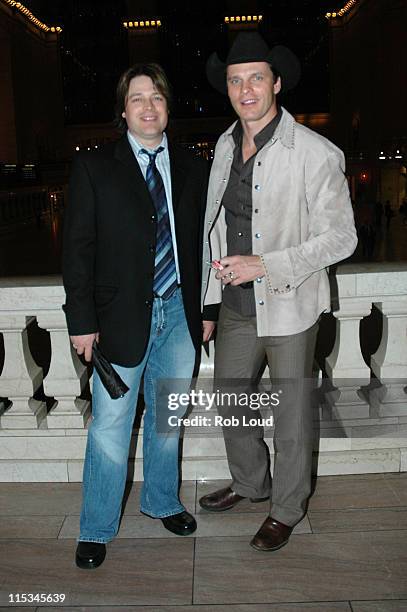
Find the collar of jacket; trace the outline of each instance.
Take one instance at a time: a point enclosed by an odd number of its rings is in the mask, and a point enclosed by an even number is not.
[[[281,106],[282,116],[273,136],[274,141],[279,139],[283,145],[288,148],[295,148],[295,128],[296,120],[291,114],[282,107]],[[235,121],[226,131],[224,134],[230,143],[233,148],[234,146],[233,131],[238,121]]]
[[[172,196],[172,204],[175,212],[177,207],[186,182],[186,178],[191,169],[188,165],[188,154],[180,147],[168,140],[168,145],[170,165]],[[142,185],[146,194],[149,194],[146,184],[138,162],[135,156],[128,139],[127,134],[124,134],[115,144],[115,149],[114,156],[130,170],[133,176],[138,176],[138,182],[135,186],[136,190]]]

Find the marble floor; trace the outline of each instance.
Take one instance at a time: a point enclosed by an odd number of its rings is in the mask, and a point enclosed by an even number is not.
[[[39,608],[35,601],[22,607],[21,594],[65,594],[64,603],[44,605],[50,610],[63,606],[65,610],[106,612],[131,610],[170,612],[261,612],[265,611],[286,612],[407,612],[407,473],[318,477],[306,517],[295,529],[288,545],[275,553],[258,553],[247,544],[268,513],[268,503],[253,504],[245,500],[228,513],[211,514],[199,509],[198,500],[201,495],[225,485],[225,481],[183,482],[181,496],[186,507],[196,515],[199,527],[195,535],[184,538],[174,536],[165,530],[160,521],[140,515],[138,500],[141,483],[134,483],[126,494],[125,508],[118,538],[109,545],[105,563],[95,571],[79,570],[74,563],[75,540],[78,530],[81,492],[79,483],[0,483],[0,611],[13,609],[35,610]]]

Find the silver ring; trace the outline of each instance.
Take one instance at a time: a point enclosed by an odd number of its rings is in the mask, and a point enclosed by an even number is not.
[[[228,272],[230,273],[228,274],[231,280],[233,280],[235,276],[233,271],[230,271],[232,272]]]

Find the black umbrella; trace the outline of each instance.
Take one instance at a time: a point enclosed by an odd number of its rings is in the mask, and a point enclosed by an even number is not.
[[[123,397],[129,389],[110,363],[100,350],[95,340],[92,349],[92,356],[93,364],[104,386],[112,399],[117,399]]]

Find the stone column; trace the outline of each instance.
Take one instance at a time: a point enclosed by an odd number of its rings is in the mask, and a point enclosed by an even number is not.
[[[383,329],[381,342],[376,352],[371,359],[372,370],[383,385],[370,393],[372,404],[377,410],[379,417],[392,416],[407,416],[407,395],[405,390],[407,385],[407,299],[392,300],[388,299],[374,305],[383,313]]]
[[[46,404],[33,398],[34,393],[41,385],[43,378],[42,369],[35,363],[30,351],[27,334],[27,328],[35,317],[27,317],[22,314],[1,314],[0,319],[0,331],[3,335],[4,339],[5,360],[3,370],[0,377],[0,396],[8,398],[12,405],[8,407],[1,417],[1,426],[5,429],[37,429],[42,421],[46,416]]]
[[[370,369],[365,362],[361,351],[359,334],[360,320],[371,313],[372,304],[366,301],[349,299],[341,302],[340,309],[332,314],[337,318],[335,343],[331,353],[326,359],[326,371],[337,389],[326,394],[327,403],[332,407],[332,416],[336,419],[364,418],[369,417],[369,405],[362,393],[360,387],[370,383]]]
[[[53,311],[43,311],[37,315],[38,326],[50,332],[51,346],[51,359],[49,371],[44,380],[44,389],[47,395],[55,398],[55,402],[48,416],[48,428],[84,428],[90,413],[90,402],[79,397],[88,380],[87,368],[82,363],[71,346],[67,329],[65,316],[63,312]]]

